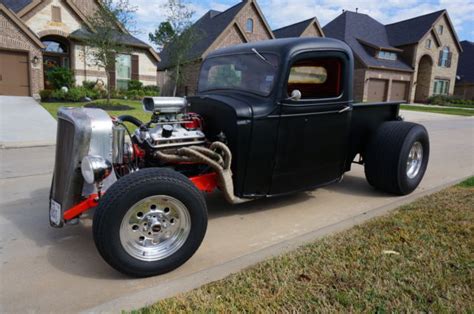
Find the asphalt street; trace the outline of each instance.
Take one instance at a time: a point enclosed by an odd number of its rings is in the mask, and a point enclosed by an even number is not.
[[[219,193],[208,196],[209,226],[204,242],[193,258],[180,268],[166,275],[143,279],[130,279],[116,272],[101,259],[94,246],[91,229],[92,219],[85,219],[78,225],[57,229],[50,228],[48,220],[48,196],[54,159],[54,147],[0,149],[0,312],[93,312],[129,310],[151,303],[157,299],[188,290],[210,281],[216,280],[268,257],[286,251],[313,239],[351,226],[377,215],[383,214],[399,205],[458,181],[474,174],[474,118],[414,112],[403,112],[406,120],[420,122],[428,128],[431,142],[431,155],[427,173],[419,188],[410,196],[396,197],[373,190],[365,180],[362,167],[356,164],[341,183],[312,191],[289,196],[256,201],[236,206],[228,205]]]

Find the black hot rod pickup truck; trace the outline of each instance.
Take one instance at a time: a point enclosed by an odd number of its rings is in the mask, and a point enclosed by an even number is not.
[[[55,166],[50,199],[50,224],[55,227],[76,223],[85,211],[95,207],[93,219],[93,237],[99,253],[112,267],[128,275],[142,277],[168,272],[185,263],[200,246],[207,228],[207,211],[204,193],[218,189],[230,203],[235,204],[261,198],[309,190],[340,181],[354,162],[363,165],[368,182],[375,188],[392,194],[403,195],[410,193],[418,186],[426,170],[429,154],[429,141],[426,129],[421,125],[403,121],[399,115],[399,102],[354,104],[352,99],[353,71],[353,56],[349,47],[341,41],[321,38],[271,40],[240,45],[222,49],[209,54],[202,64],[199,76],[197,95],[188,98],[168,97],[146,97],[143,101],[144,109],[150,112],[150,121],[141,121],[129,115],[112,117],[100,109],[78,108],[61,108],[58,113],[58,129]]]

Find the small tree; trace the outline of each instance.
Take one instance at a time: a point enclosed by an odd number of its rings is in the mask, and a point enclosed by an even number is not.
[[[102,0],[98,8],[93,15],[88,17],[88,22],[92,29],[83,40],[88,50],[85,57],[90,64],[105,69],[107,81],[107,100],[109,103],[112,90],[111,87],[111,79],[110,72],[115,69],[116,53],[126,53],[131,49],[123,43],[121,39],[125,32],[129,32],[133,21],[133,14],[137,9],[130,5],[128,0]]]
[[[149,33],[149,38],[157,47],[161,52],[166,46],[168,50],[167,58],[169,58],[170,65],[172,69],[172,78],[174,82],[173,96],[176,96],[178,85],[183,81],[184,77],[182,70],[183,66],[188,60],[190,50],[194,43],[199,39],[200,35],[192,27],[192,19],[194,12],[184,0],[169,0],[164,6],[167,11],[167,16],[166,20],[160,24],[154,33]]]

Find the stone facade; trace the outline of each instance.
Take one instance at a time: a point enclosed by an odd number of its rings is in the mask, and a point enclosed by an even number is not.
[[[320,30],[316,25],[315,23],[311,23],[311,25],[309,25],[309,27],[304,30],[300,37],[324,37]]]
[[[41,48],[30,39],[11,19],[0,11],[0,50],[8,50],[25,51],[29,52],[28,60],[33,60],[34,56],[38,58],[38,62],[34,64],[30,61],[29,69],[30,95],[38,99],[40,90],[43,89],[43,73],[41,65],[42,65],[42,53]]]
[[[433,95],[435,79],[443,79],[449,81],[449,89],[448,94],[451,95],[454,93],[456,74],[460,50],[457,41],[449,24],[445,13],[434,25],[431,31],[428,32],[413,49],[415,50],[413,67],[417,76],[416,83],[411,88],[411,102],[419,100],[420,101],[426,100],[426,98],[415,99],[416,94],[421,95],[415,91],[420,86],[428,91],[428,97]],[[447,46],[452,54],[451,59],[451,63],[449,67],[439,66],[439,59],[440,51]],[[432,64],[431,70],[424,67],[419,67],[423,57],[430,59]],[[428,49],[426,42],[431,39],[431,47]],[[440,42],[438,45],[434,32],[436,32]],[[440,34],[438,30],[441,25],[444,31]]]
[[[79,42],[70,39],[69,35],[79,29],[87,29],[87,21],[85,16],[90,16],[98,7],[97,0],[44,0],[20,17],[18,21],[34,33],[39,41],[46,36],[56,36],[69,44],[69,64],[75,75],[76,84],[81,85],[84,80],[93,81],[99,79],[106,81],[106,74],[104,69],[96,67],[84,57],[90,49],[86,48]],[[36,64],[31,66],[30,81],[32,94],[38,94],[40,90],[44,88],[43,65],[43,52],[12,23],[2,14],[1,21],[2,25],[0,35],[0,49],[11,49],[28,51],[31,57],[35,56],[40,59]],[[156,66],[158,59],[147,48],[133,48],[129,53],[138,56],[138,78],[145,85],[155,85],[157,80]],[[59,11],[60,19],[53,19],[53,10]]]

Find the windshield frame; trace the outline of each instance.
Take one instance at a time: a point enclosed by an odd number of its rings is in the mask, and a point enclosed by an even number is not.
[[[229,87],[224,87],[204,89],[200,89],[201,78],[201,74],[205,65],[207,61],[218,58],[235,56],[242,55],[246,55],[253,56],[259,60],[263,64],[267,64],[268,67],[272,65],[268,64],[252,51],[246,51],[244,52],[240,52],[224,54],[219,54],[210,56],[205,58],[201,65],[198,78],[197,86],[197,90],[198,94],[216,91],[235,91],[247,93],[263,97],[268,97],[272,95],[275,91],[275,87],[278,83],[279,76],[281,69],[281,60],[280,55],[274,52],[258,51],[262,56],[270,55],[275,56],[276,60],[275,68],[274,77],[272,84],[268,93],[259,92],[258,90],[245,89],[241,88]]]

